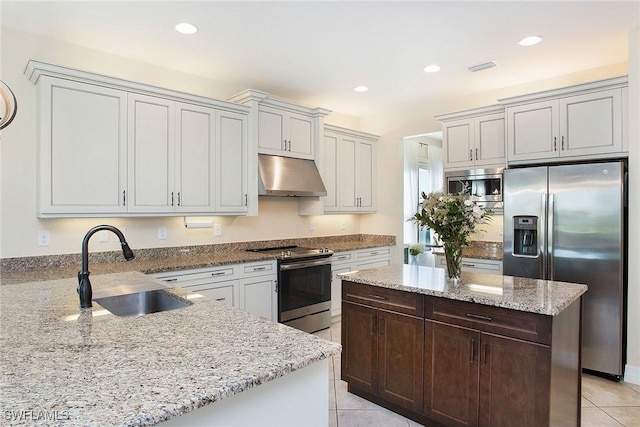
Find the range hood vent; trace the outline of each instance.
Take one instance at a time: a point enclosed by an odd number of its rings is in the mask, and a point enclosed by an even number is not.
[[[327,192],[315,163],[313,160],[309,160],[270,155],[258,154],[259,176],[259,183],[258,194],[272,196],[326,196]]]

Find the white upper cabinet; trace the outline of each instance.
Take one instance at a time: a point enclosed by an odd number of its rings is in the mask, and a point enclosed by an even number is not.
[[[127,153],[127,95],[124,91],[43,76],[38,87],[39,96],[38,151],[39,158],[38,185],[38,215],[71,213],[80,215],[98,211],[110,214],[126,213]]]
[[[160,98],[136,94],[129,94],[128,146],[129,166],[129,188],[127,198],[129,212],[143,212],[148,213],[173,212],[177,201],[177,192],[174,192],[174,178],[175,102]]]
[[[623,90],[626,85],[627,78],[617,78],[563,89],[501,100],[507,106],[507,134],[508,162],[521,162],[559,160],[576,160],[618,156],[624,152],[623,143]]]
[[[246,115],[220,110],[217,114],[217,148],[216,181],[217,185],[216,198],[216,212],[246,213],[248,209],[247,197],[248,189],[248,169],[247,160],[248,156],[247,119]]]
[[[328,194],[324,199],[324,212],[375,212],[377,208],[376,197],[377,176],[376,172],[377,158],[377,136],[326,124],[324,133],[323,156],[321,163],[322,176]]]
[[[505,150],[505,135],[504,108],[500,106],[493,106],[483,108],[468,110],[436,116],[436,119],[442,122],[443,140],[443,169],[452,169],[469,168],[477,166],[489,166],[504,167],[506,163]]]
[[[258,149],[260,153],[308,159],[314,159],[314,146],[313,142],[314,128],[314,121],[310,116],[289,112],[265,106],[259,107],[259,142]]]
[[[320,108],[311,108],[298,105],[291,102],[270,97],[267,93],[251,89],[248,89],[231,97],[227,100],[251,107],[251,126],[257,141],[257,153],[315,160],[319,145],[322,141],[323,119],[331,111]]]
[[[174,207],[176,212],[187,212],[192,213],[201,212],[205,213],[215,211],[215,190],[214,186],[216,169],[215,160],[216,136],[216,109],[183,103],[176,103],[176,114],[175,169],[173,192],[174,192]]]
[[[44,217],[102,216],[146,216],[204,214],[247,214],[249,198],[257,203],[257,193],[251,198],[248,182],[248,127],[249,108],[231,103],[157,88],[29,60],[25,75],[39,87],[39,186],[38,215]]]

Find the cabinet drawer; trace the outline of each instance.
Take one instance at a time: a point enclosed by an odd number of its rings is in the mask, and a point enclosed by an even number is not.
[[[267,263],[255,264],[244,266],[244,273],[250,275],[254,273],[260,274],[269,273],[273,272],[275,268],[274,267],[274,263],[271,262]]]
[[[435,297],[426,297],[426,305],[425,310],[427,318],[482,331],[495,333],[509,337],[545,344],[551,344],[551,317],[542,315],[495,307],[481,305]]]
[[[354,256],[354,254],[350,252],[345,252],[341,253],[335,253],[332,257],[332,264],[336,264],[348,262],[352,260]]]
[[[386,256],[389,257],[391,253],[391,248],[376,248],[374,249],[357,251],[357,259],[367,259],[377,257],[382,257]]]
[[[203,282],[210,283],[216,279],[227,280],[234,275],[234,270],[233,266],[223,266],[225,267],[202,269],[188,270],[176,272],[172,272],[153,274],[151,276],[163,281],[168,282],[177,286],[188,286],[191,284],[198,284]]]
[[[346,301],[350,301],[371,306],[420,317],[424,317],[424,295],[363,284],[346,281],[343,281],[342,298]]]
[[[213,300],[221,302],[236,307],[238,306],[238,292],[239,280],[230,280],[224,282],[203,284],[186,287],[189,291],[203,295]]]

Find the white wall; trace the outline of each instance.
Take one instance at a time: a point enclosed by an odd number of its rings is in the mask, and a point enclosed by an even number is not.
[[[103,223],[108,223],[125,229],[132,248],[144,248],[174,246],[331,235],[356,234],[360,232],[358,215],[299,216],[297,200],[286,198],[259,198],[259,217],[214,217],[215,221],[222,224],[222,237],[214,237],[212,229],[185,229],[182,217],[146,218],[36,219],[36,88],[23,74],[28,59],[35,59],[55,64],[219,99],[224,99],[247,88],[233,86],[195,76],[161,68],[92,50],[13,30],[2,27],[1,78],[11,87],[18,99],[19,109],[15,121],[3,131],[0,146],[1,173],[0,240],[0,257],[4,258],[80,252],[81,239],[90,227]],[[335,113],[324,120],[328,123],[357,129],[359,120]],[[91,242],[90,251],[118,250],[117,238],[107,243],[99,243],[97,238]],[[37,247],[36,242],[37,230],[49,230],[51,243],[49,247]],[[162,241],[157,238],[158,226],[167,226],[168,238]],[[314,231],[309,230],[309,220],[314,221]],[[73,159],[69,159],[69,167],[73,167]]]
[[[636,326],[640,324],[640,266],[637,261],[640,257],[640,225],[637,220],[640,216],[640,27],[630,33],[629,44],[629,139],[630,146],[629,153],[629,217],[630,221],[629,230],[629,243],[628,252],[629,258],[628,281],[629,285],[628,292],[628,320],[629,330],[627,344],[627,364],[625,380],[640,384],[640,335]]]

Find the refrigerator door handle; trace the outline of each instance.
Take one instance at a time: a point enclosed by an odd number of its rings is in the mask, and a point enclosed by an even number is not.
[[[554,226],[554,214],[555,194],[549,194],[548,220],[547,224],[548,232],[548,246],[547,250],[548,262],[548,280],[554,280],[554,249],[553,242],[554,238],[553,234]]]
[[[541,193],[541,220],[539,224],[538,245],[540,255],[541,259],[539,266],[540,266],[540,272],[539,277],[544,280],[547,280],[546,255],[547,251],[545,246],[546,240],[546,235],[547,223],[546,219],[547,211],[547,198],[549,196],[545,193]]]

